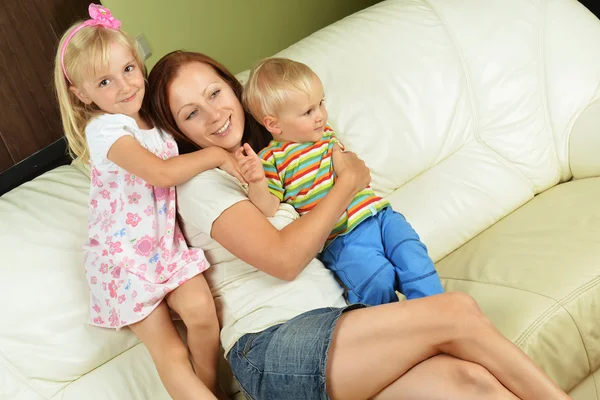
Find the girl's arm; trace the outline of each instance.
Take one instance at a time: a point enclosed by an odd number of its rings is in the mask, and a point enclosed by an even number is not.
[[[221,148],[213,147],[196,151],[192,153],[181,155],[164,160],[147,150],[132,136],[122,136],[110,148],[108,152],[108,159],[127,171],[141,178],[148,183],[157,187],[172,187],[187,181],[194,176],[204,171],[215,168],[221,168],[243,182],[237,163],[231,155]]]
[[[261,212],[248,201],[243,201],[236,203],[221,214],[212,225],[211,236],[226,249],[243,261],[279,279],[292,280],[302,271],[321,249],[339,217],[346,209],[356,194],[370,183],[370,176],[368,168],[354,153],[341,153],[339,146],[335,146],[333,156],[333,160],[337,178],[334,186],[313,210],[279,231],[263,216]]]

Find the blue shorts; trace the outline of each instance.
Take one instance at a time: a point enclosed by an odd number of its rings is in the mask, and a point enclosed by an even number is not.
[[[407,299],[413,299],[443,293],[443,287],[426,247],[403,215],[388,207],[363,221],[350,232],[334,239],[321,254],[321,259],[327,268],[333,271],[346,288],[348,302],[376,305],[399,301],[395,291],[403,293]]]
[[[328,352],[333,332],[340,315],[348,310],[365,307],[362,303],[342,308],[321,308],[304,313],[284,323],[269,328],[261,332],[246,334],[240,338],[228,354],[229,363],[242,391],[247,399],[255,400],[330,400],[326,390],[326,368]]]

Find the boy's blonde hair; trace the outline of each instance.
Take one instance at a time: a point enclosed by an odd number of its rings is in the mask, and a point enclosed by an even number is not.
[[[285,58],[268,58],[262,60],[252,68],[248,81],[245,86],[243,94],[243,102],[245,106],[255,119],[262,124],[265,116],[277,116],[286,102],[286,91],[298,91],[310,95],[314,85],[314,77],[317,75],[305,64]]]
[[[96,75],[107,68],[110,61],[109,50],[111,44],[118,43],[124,47],[130,49],[143,73],[146,78],[146,72],[144,63],[134,39],[121,30],[110,29],[100,26],[85,26],[75,33],[68,43],[64,55],[64,64],[66,71],[74,86],[80,85],[87,79]],[[102,111],[94,104],[85,104],[69,89],[71,85],[63,73],[60,56],[60,52],[68,36],[81,22],[72,25],[65,33],[60,40],[54,66],[54,81],[63,127],[68,144],[70,155],[76,162],[87,163],[89,159],[89,151],[85,136],[85,128],[88,122]]]

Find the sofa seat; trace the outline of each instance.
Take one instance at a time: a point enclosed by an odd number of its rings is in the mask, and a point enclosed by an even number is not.
[[[589,178],[561,184],[539,195],[483,232],[436,264],[439,274],[445,282],[446,290],[467,292],[476,298],[483,311],[501,332],[533,358],[563,389],[569,391],[600,367],[600,246],[600,178]],[[597,397],[581,397],[593,400]]]

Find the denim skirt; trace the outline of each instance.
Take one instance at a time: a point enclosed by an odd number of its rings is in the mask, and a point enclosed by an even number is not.
[[[241,337],[228,354],[229,362],[242,391],[248,400],[329,400],[325,378],[328,351],[335,326],[341,314],[352,309],[366,307],[362,304],[355,304],[342,308],[321,308],[304,313],[282,324],[273,326],[261,332],[247,334]]]

